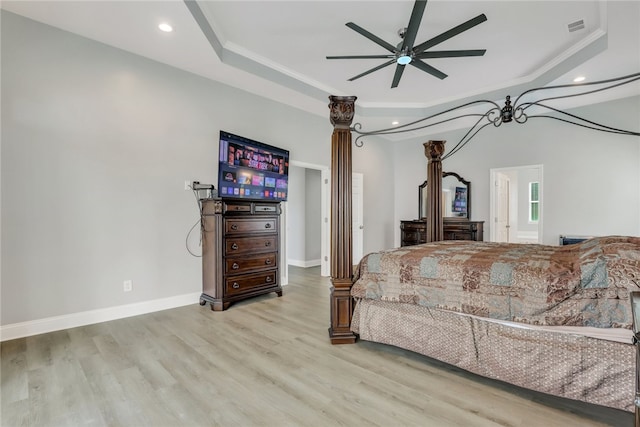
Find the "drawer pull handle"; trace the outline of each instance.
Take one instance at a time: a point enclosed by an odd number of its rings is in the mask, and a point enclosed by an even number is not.
[[[265,229],[266,228],[268,229],[272,227],[271,223],[266,223],[265,225]]]
[[[272,278],[271,276],[267,276],[265,280],[267,283],[271,283],[272,282]]]
[[[266,259],[265,262],[266,265],[270,265],[272,262],[272,260],[270,259]]]
[[[239,268],[239,264],[234,262],[232,265],[232,269],[235,270],[237,270]]]
[[[238,225],[236,224],[232,224],[230,228],[233,230],[237,230],[238,229]]]
[[[232,251],[233,250],[237,250],[238,249],[238,245],[235,243],[234,242],[231,246]]]
[[[269,247],[270,245],[271,247],[271,241],[266,241],[265,244],[265,246]]]
[[[232,286],[233,289],[239,289],[240,287],[239,283],[235,282],[234,282]]]

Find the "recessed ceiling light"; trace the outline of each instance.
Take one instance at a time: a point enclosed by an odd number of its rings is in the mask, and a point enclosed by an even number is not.
[[[173,30],[172,26],[167,23],[162,23],[158,25],[158,27],[159,29],[164,32],[172,32]]]
[[[400,123],[398,121],[394,121],[393,120],[392,125],[397,125]]]
[[[579,76],[575,78],[574,78],[573,82],[577,83],[581,82],[585,80],[585,77],[583,76]]]

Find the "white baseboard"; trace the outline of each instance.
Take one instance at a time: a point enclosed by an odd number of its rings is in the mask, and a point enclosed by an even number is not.
[[[305,261],[299,260],[288,259],[288,264],[291,265],[305,268],[317,266],[321,265],[321,261],[320,259],[312,260]]]
[[[516,234],[517,242],[520,243],[537,243],[539,242],[538,237],[538,232],[536,231],[523,231],[519,230]]]
[[[66,329],[123,318],[179,307],[199,302],[200,292],[198,292],[124,305],[52,317],[30,321],[0,326],[0,341],[4,341]]]

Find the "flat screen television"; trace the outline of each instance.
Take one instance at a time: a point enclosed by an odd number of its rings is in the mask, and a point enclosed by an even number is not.
[[[288,192],[288,181],[289,151],[220,130],[219,155],[218,193],[221,198],[228,198],[279,201],[286,201]]]

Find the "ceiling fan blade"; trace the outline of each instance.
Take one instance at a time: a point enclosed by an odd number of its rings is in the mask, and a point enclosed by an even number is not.
[[[392,83],[391,88],[393,88],[397,87],[399,83],[403,73],[405,66],[400,64],[398,64],[395,71],[394,76]]]
[[[414,59],[414,60],[410,62],[410,64],[421,70],[430,74],[440,79],[443,79],[447,77],[447,75],[435,68],[425,63],[419,59]]]
[[[396,62],[396,61],[397,60],[393,59],[389,61],[373,68],[351,78],[347,81],[352,81],[362,77],[376,71],[381,69]]]
[[[423,59],[428,58],[435,58],[458,57],[481,56],[485,55],[486,49],[479,49],[477,50],[457,50],[435,51],[427,51],[416,54],[415,58]]]
[[[381,46],[394,54],[396,47],[389,43],[381,39],[363,28],[352,22],[345,23],[345,25],[355,31],[377,44]]]
[[[392,55],[388,54],[386,55],[359,55],[337,56],[326,56],[326,59],[382,59],[395,58],[395,55]]]
[[[416,0],[414,5],[408,26],[405,34],[403,39],[403,43],[402,47],[411,50],[415,41],[416,36],[426,7],[426,0]]]
[[[449,30],[444,32],[439,35],[416,46],[414,46],[414,52],[419,53],[429,48],[445,41],[487,20],[486,15],[481,14]]]

